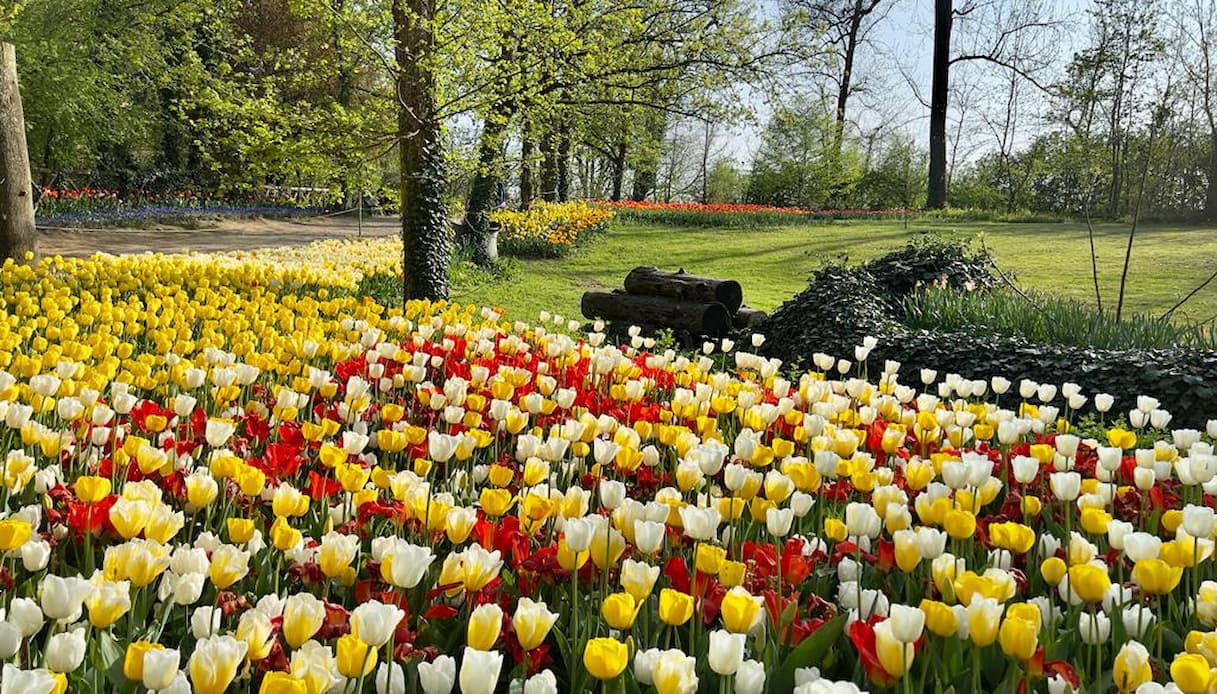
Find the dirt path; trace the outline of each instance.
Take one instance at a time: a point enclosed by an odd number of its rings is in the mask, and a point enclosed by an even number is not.
[[[359,220],[345,216],[291,219],[219,219],[200,229],[186,229],[170,227],[143,229],[118,228],[98,230],[39,229],[38,234],[39,254],[86,257],[98,252],[121,254],[152,252],[168,253],[197,252],[226,252],[285,246],[298,246],[324,239],[355,237],[359,232]],[[362,227],[363,236],[386,236],[400,233],[398,218],[377,217],[373,219],[365,218]]]

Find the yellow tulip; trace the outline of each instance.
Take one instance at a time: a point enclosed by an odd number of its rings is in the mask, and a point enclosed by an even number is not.
[[[503,610],[493,603],[488,603],[479,606],[471,613],[467,628],[467,645],[472,648],[483,651],[488,651],[492,650],[500,634],[503,617]]]
[[[85,503],[94,503],[104,498],[110,494],[112,487],[110,479],[96,476],[83,476],[78,478],[74,484],[75,491],[79,500]]]
[[[590,552],[586,550],[577,553],[571,550],[564,537],[558,540],[557,555],[557,561],[562,568],[568,571],[576,571],[582,568],[590,558]]]
[[[590,639],[584,648],[583,663],[590,675],[598,679],[604,681],[615,679],[624,671],[628,663],[629,651],[627,645],[615,639],[608,637]]]
[[[228,588],[246,575],[248,571],[249,552],[243,551],[231,545],[222,545],[212,553],[209,575],[213,583],[221,590]]]
[[[954,636],[958,628],[958,618],[954,610],[948,605],[938,601],[923,599],[919,606],[926,617],[925,625],[931,632],[940,637],[947,638]]]
[[[270,531],[270,535],[273,545],[281,551],[288,551],[300,544],[303,538],[301,531],[291,527],[284,517],[278,517],[272,525]]]
[[[704,543],[700,543],[696,549],[695,564],[696,570],[701,573],[711,575],[717,575],[721,566],[722,562],[726,560],[726,549],[721,547]]]
[[[1177,654],[1170,666],[1170,673],[1174,682],[1184,694],[1204,694],[1210,690],[1210,683],[1214,681],[1213,671],[1209,663],[1203,655],[1191,653]]]
[[[1180,581],[1183,573],[1183,566],[1173,566],[1162,559],[1150,558],[1138,560],[1135,564],[1133,570],[1133,577],[1144,593],[1152,595],[1165,595],[1173,591]]]
[[[336,649],[336,665],[340,674],[348,678],[357,678],[368,675],[374,670],[377,662],[377,650],[372,648],[356,636],[348,633],[338,638]]]
[[[306,680],[298,678],[287,672],[273,671],[265,674],[259,689],[259,694],[310,694]]]
[[[1149,654],[1145,647],[1136,641],[1130,641],[1125,643],[1115,657],[1112,674],[1114,685],[1121,694],[1130,694],[1143,684],[1151,681],[1153,677]]]
[[[1083,529],[1088,533],[1096,535],[1107,533],[1108,526],[1113,517],[1104,510],[1099,508],[1089,507],[1082,510],[1080,517],[1080,523]]]
[[[874,626],[875,648],[880,664],[887,673],[894,678],[901,678],[907,673],[913,662],[915,654],[915,649],[913,643],[904,643],[895,638],[892,632],[892,625],[890,621],[886,620]]]
[[[1024,662],[1029,661],[1036,651],[1041,623],[1041,614],[1037,606],[1025,603],[1020,603],[1009,606],[1005,619],[1001,624],[999,636],[1001,648],[1006,655]]]
[[[18,549],[31,538],[33,527],[29,522],[13,519],[0,520],[0,551],[10,551]]]
[[[835,542],[841,542],[845,540],[848,532],[847,527],[840,519],[832,518],[826,518],[824,522],[824,533],[827,538]]]
[[[666,588],[660,591],[658,610],[659,617],[666,624],[673,626],[679,626],[684,624],[693,616],[694,604],[692,596],[670,588]]]
[[[624,631],[632,627],[639,610],[640,606],[629,593],[622,592],[609,595],[603,602],[601,606],[601,612],[606,622],[611,628]]]
[[[949,510],[946,515],[943,526],[949,536],[954,539],[964,539],[969,538],[975,533],[976,527],[976,518],[971,512],[960,510]]]
[[[723,586],[729,589],[738,585],[742,584],[746,575],[746,566],[743,562],[739,562],[730,560],[724,560],[719,567],[718,577]]]
[[[123,674],[129,681],[140,682],[143,678],[143,669],[144,655],[151,650],[161,650],[165,647],[159,643],[140,640],[131,642],[126,649],[123,662]]]
[[[1068,569],[1069,586],[1072,593],[1085,602],[1097,602],[1102,600],[1111,583],[1110,578],[1106,570],[1090,563],[1074,565]]]
[[[497,517],[505,515],[515,503],[515,497],[507,489],[494,489],[487,487],[482,489],[479,501],[481,506],[486,513],[491,516]]]
[[[553,625],[557,621],[558,615],[549,610],[545,603],[536,601],[523,596],[518,602],[512,619],[513,627],[520,645],[525,650],[533,650],[543,643]]]
[[[1013,554],[1025,554],[1034,546],[1036,539],[1035,531],[1023,524],[1011,522],[989,524],[990,539],[993,545],[999,548],[1008,550]]]
[[[1058,557],[1053,556],[1046,559],[1042,562],[1040,568],[1041,574],[1048,585],[1055,587],[1064,579],[1067,571],[1067,567],[1064,561]]]
[[[253,536],[255,529],[255,522],[251,519],[233,517],[226,519],[226,525],[230,542],[237,544],[243,544],[249,541]]]
[[[748,633],[756,623],[761,613],[761,600],[753,596],[741,587],[737,586],[727,592],[721,603],[721,615],[724,626],[728,631],[735,633]]]

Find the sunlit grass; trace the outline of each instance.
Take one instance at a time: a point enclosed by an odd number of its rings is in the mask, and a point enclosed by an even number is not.
[[[626,273],[637,265],[656,265],[702,275],[735,278],[743,285],[745,304],[769,311],[805,287],[809,275],[827,261],[847,257],[852,263],[872,258],[902,246],[917,233],[932,231],[953,239],[983,239],[1004,271],[1013,274],[1021,285],[1040,292],[1094,302],[1086,226],[1079,224],[915,221],[910,222],[869,220],[765,229],[656,227],[621,222],[570,258],[508,260],[508,271],[499,276],[460,269],[454,274],[453,298],[458,301],[496,305],[507,309],[509,318],[529,319],[542,310],[578,317],[580,297],[585,290],[619,288]],[[1217,253],[1217,228],[1146,225],[1137,233],[1124,310],[1160,314],[1212,273]],[[1126,225],[1096,225],[1100,280],[1105,308],[1114,309],[1126,239]],[[1217,313],[1217,286],[1216,282],[1203,290],[1176,314],[1180,320],[1208,323]]]

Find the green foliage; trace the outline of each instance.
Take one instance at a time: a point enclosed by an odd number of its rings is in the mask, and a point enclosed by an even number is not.
[[[185,3],[168,0],[116,4],[100,0],[51,0],[29,4],[12,25],[12,40],[17,44],[32,168],[40,184],[102,185],[119,191],[193,186],[240,193],[259,192],[264,184],[329,189],[336,199],[345,190],[375,190],[379,183],[378,166],[367,151],[390,114],[387,101],[367,96],[382,79],[372,67],[374,58],[353,49],[348,16],[309,8],[307,3],[276,0]]]
[[[743,171],[730,161],[720,160],[713,165],[708,173],[708,203],[740,203],[744,201],[749,183],[749,174]]]
[[[1097,311],[1092,304],[1032,292],[1028,295],[1035,303],[1005,288],[982,291],[963,291],[930,285],[910,295],[905,303],[905,322],[910,328],[981,335],[1016,336],[1038,343],[1109,349],[1153,349],[1182,347],[1217,350],[1217,334],[1212,326],[1176,324],[1143,314],[1134,314],[1117,321],[1112,314]]]
[[[751,203],[812,208],[837,207],[850,198],[861,174],[861,158],[852,142],[843,142],[840,151],[835,150],[836,126],[834,115],[823,101],[798,97],[789,105],[778,108],[771,117],[762,136],[762,144],[755,157],[747,197]]]
[[[745,202],[817,209],[833,208],[877,210],[914,207],[924,200],[926,156],[907,135],[896,132],[883,138],[875,137],[865,142],[848,129],[840,135],[840,148],[834,147],[837,137],[835,115],[826,102],[800,98],[777,110],[766,125],[761,146],[755,157],[746,195]]]

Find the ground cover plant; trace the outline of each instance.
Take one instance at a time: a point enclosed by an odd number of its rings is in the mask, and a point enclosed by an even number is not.
[[[906,378],[915,378],[920,369],[976,379],[996,370],[1017,381],[1069,382],[1083,374],[1091,387],[1124,400],[1147,394],[1183,404],[1177,424],[1188,426],[1204,422],[1205,412],[1217,409],[1217,352],[1211,350],[1210,326],[1191,326],[1134,314],[1119,321],[1075,300],[1049,298],[1042,305],[997,270],[986,254],[959,243],[923,236],[904,248],[856,266],[833,264],[818,271],[805,289],[774,312],[761,328],[769,337],[762,351],[789,364],[811,365],[816,350],[847,354],[863,335],[875,336],[875,347],[866,353],[870,368],[882,368],[888,360],[900,363]],[[1100,401],[1085,401],[1077,407],[1092,415]]]
[[[1216,675],[1217,573],[1213,560],[1216,420],[1195,429],[1172,428],[1171,403],[1135,396],[1113,404],[1126,426],[1087,420],[1087,439],[1069,433],[1081,401],[1107,399],[1083,386],[925,375],[905,383],[896,364],[865,370],[874,340],[863,335],[847,361],[820,353],[800,372],[754,353],[766,340],[711,345],[698,357],[651,351],[642,337],[620,346],[553,315],[538,325],[508,320],[494,310],[421,301],[388,307],[357,294],[368,279],[398,272],[399,242],[382,239],[220,256],[108,256],[5,267],[0,402],[7,438],[0,542],[6,609],[0,628],[3,686],[29,691],[286,692],[523,691],[805,692],[870,690],[1205,691]]]

